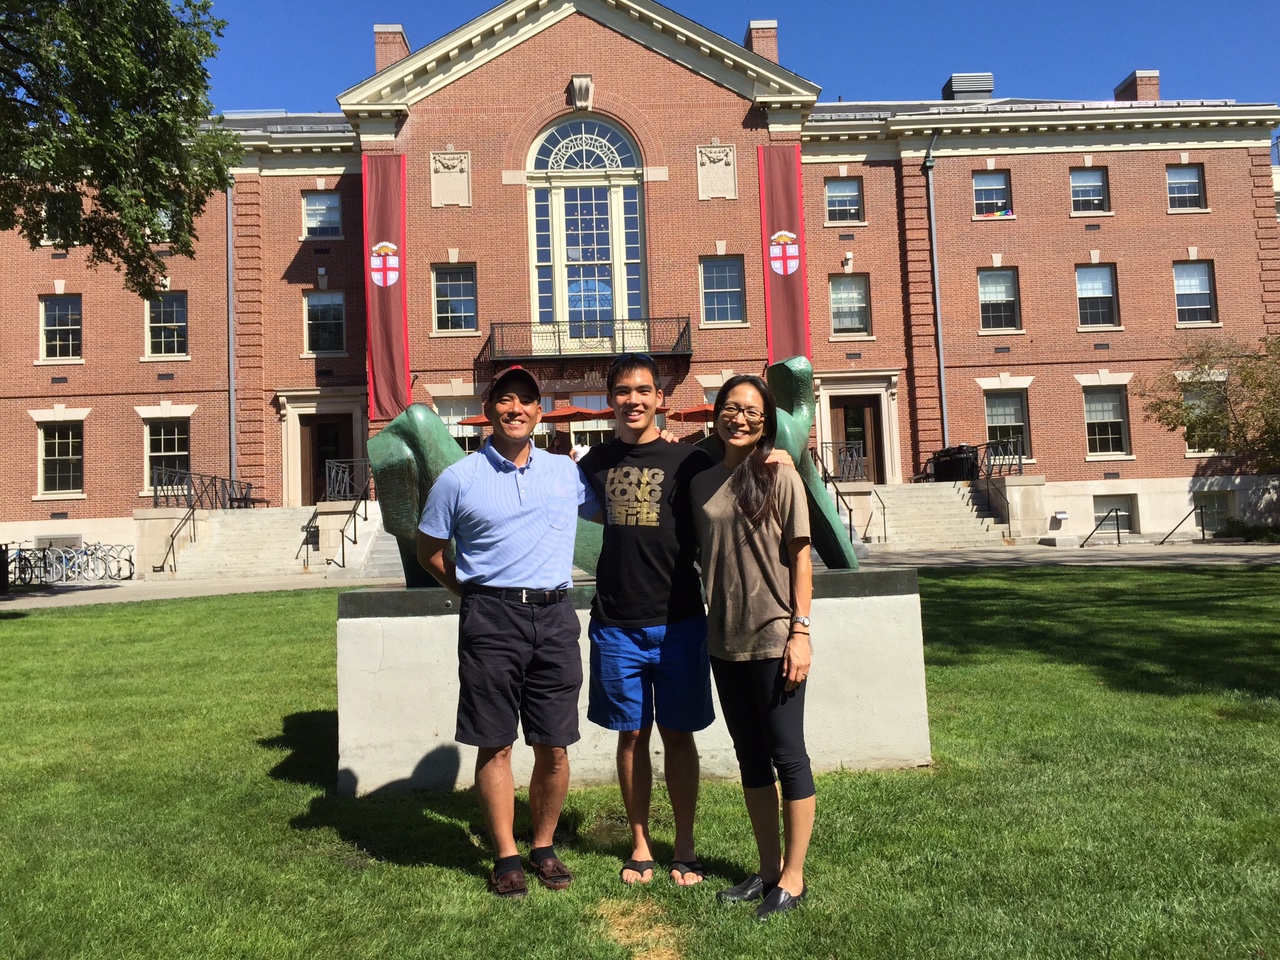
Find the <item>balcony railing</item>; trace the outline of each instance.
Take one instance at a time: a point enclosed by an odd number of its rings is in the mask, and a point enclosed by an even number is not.
[[[354,459],[350,460],[326,460],[325,465],[325,475],[326,479],[324,500],[328,502],[343,502],[361,499],[372,486],[372,478],[369,459]],[[370,492],[369,499],[377,499]]]
[[[491,360],[515,360],[551,357],[606,357],[631,352],[643,352],[658,356],[688,355],[692,353],[690,317],[586,321],[560,321],[552,323],[501,322],[492,324],[487,354]]]
[[[863,481],[867,480],[863,441],[851,441],[849,442],[823,442],[819,451],[814,451],[825,481]]]

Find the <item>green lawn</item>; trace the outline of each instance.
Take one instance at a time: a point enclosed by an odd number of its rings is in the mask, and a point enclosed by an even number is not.
[[[706,889],[680,890],[665,881],[629,891],[615,879],[624,842],[617,788],[574,791],[565,812],[563,852],[579,879],[562,895],[535,888],[524,902],[499,902],[483,891],[487,861],[471,796],[419,794],[351,800],[329,794],[335,775],[334,591],[306,591],[0,614],[0,958],[625,957],[676,958],[1280,958],[1280,569],[1043,568],[921,572],[934,766],[930,771],[822,776],[806,906],[765,926],[714,902],[713,888],[740,878],[754,851],[736,785],[709,782],[700,809],[700,847],[712,875]],[[669,854],[670,816],[658,810],[659,854]]]

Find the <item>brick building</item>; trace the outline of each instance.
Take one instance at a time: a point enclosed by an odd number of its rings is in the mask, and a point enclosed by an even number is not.
[[[407,161],[405,282],[413,400],[433,404],[466,445],[482,432],[456,422],[480,411],[479,393],[496,367],[518,361],[537,371],[556,405],[602,406],[608,357],[639,347],[658,358],[672,410],[700,404],[733,372],[759,372],[768,357],[758,146],[798,144],[811,346],[819,413],[813,444],[825,457],[856,450],[859,473],[874,483],[905,483],[943,446],[1020,443],[1038,514],[1024,532],[1087,532],[1098,514],[1119,505],[1138,531],[1169,530],[1198,498],[1218,514],[1256,511],[1269,480],[1238,475],[1230,458],[1189,450],[1181,437],[1144,422],[1136,384],[1168,363],[1188,337],[1280,334],[1280,249],[1269,139],[1280,117],[1276,104],[1160,100],[1157,72],[1136,70],[1105,103],[996,98],[990,74],[953,74],[936,102],[819,102],[819,87],[779,64],[776,22],[753,20],[739,45],[647,0],[511,0],[413,53],[399,26],[374,26],[376,74],[337,96],[341,114],[229,114],[246,150],[229,196],[209,202],[195,261],[173,258],[168,292],[150,305],[125,292],[112,272],[87,270],[83,254],[0,237],[10,280],[1,296],[11,334],[0,362],[0,541],[68,533],[126,543],[132,510],[149,504],[151,467],[165,465],[248,481],[275,506],[315,502],[325,460],[357,458],[381,423],[368,421],[362,154],[401,153]],[[544,442],[567,444],[568,434],[545,427]]]

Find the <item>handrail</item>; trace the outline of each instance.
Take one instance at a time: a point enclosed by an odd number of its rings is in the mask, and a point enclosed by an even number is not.
[[[160,564],[152,566],[152,573],[164,572],[166,561],[171,561],[170,572],[176,572],[176,539],[179,533],[186,524],[191,523],[189,542],[194,543],[197,539],[197,528],[193,519],[199,502],[196,498],[188,508],[179,522],[169,536],[169,544]]]
[[[312,536],[313,532],[318,534],[319,526],[317,522],[320,508],[317,504],[311,516],[300,528],[304,535],[301,543],[295,554],[295,559],[302,558],[304,569],[309,569]]]
[[[990,495],[993,489],[999,495],[1003,502],[1004,506],[1003,514],[1005,518],[1004,522],[1007,527],[1007,536],[1012,540],[1011,506],[1007,496],[1001,489],[991,487],[991,479],[988,474],[987,476],[979,477],[983,484],[983,490],[984,496],[987,500],[988,507],[990,507]]]
[[[1108,519],[1114,514],[1116,515],[1116,523],[1115,527],[1116,537],[1116,545],[1121,546],[1119,516],[1122,511],[1117,507],[1115,507],[1108,510],[1108,511],[1081,543],[1079,547],[1083,548],[1089,540]]]
[[[371,475],[370,461],[366,459],[350,459],[346,460],[325,460],[325,488],[323,497],[324,501],[347,501],[360,498],[362,488],[368,488]]]
[[[1181,526],[1187,519],[1198,511],[1200,512],[1199,523],[1202,540],[1207,540],[1204,527],[1204,504],[1198,504],[1191,509],[1175,526],[1172,530],[1161,539],[1157,545],[1163,545]]]
[[[205,509],[229,509],[250,506],[255,502],[252,496],[252,483],[217,476],[202,474],[183,469],[157,465],[151,471],[153,507],[172,506],[198,507]]]
[[[888,542],[887,531],[887,506],[877,491],[872,487],[872,493],[880,504],[882,521],[882,542]],[[872,518],[868,517],[868,526]]]
[[[371,488],[371,478],[367,478],[358,499],[354,502],[347,515],[340,532],[340,547],[341,561],[336,558],[329,559],[325,562],[345,569],[345,544],[347,540],[346,531],[349,523],[352,527],[351,543],[358,545],[358,530],[357,511],[363,505],[364,520],[368,523],[368,514],[367,505]]]

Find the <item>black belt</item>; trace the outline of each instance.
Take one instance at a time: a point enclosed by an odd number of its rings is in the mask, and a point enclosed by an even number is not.
[[[502,588],[468,583],[463,583],[464,594],[477,594],[495,597],[508,601],[537,606],[545,606],[561,602],[569,597],[570,589],[545,590],[513,587]]]

